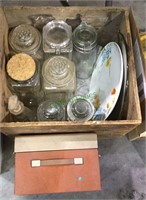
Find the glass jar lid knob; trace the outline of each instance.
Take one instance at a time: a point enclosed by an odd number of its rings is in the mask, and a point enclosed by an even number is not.
[[[20,46],[25,46],[23,45],[28,46],[29,46],[34,42],[34,38],[32,34],[32,33],[29,32],[31,31],[23,31],[19,33],[18,34],[15,39],[17,44]]]
[[[58,60],[54,60],[54,61],[51,65],[49,69],[49,72],[52,77],[53,75],[53,77],[58,79],[59,78],[66,77],[68,73],[68,69],[67,64],[65,61],[61,61],[57,59]]]
[[[22,24],[12,29],[9,35],[9,44],[14,51],[18,53],[22,52],[30,54],[32,54],[38,50],[41,44],[41,35],[39,31],[32,26],[28,24]]]
[[[89,116],[88,115],[89,110],[89,106],[87,105],[88,104],[83,101],[79,101],[81,102],[77,101],[79,102],[74,103],[72,108],[72,112],[73,112],[75,116],[81,118]]]

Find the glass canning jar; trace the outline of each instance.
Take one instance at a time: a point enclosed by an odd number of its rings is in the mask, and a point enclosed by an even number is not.
[[[40,32],[35,28],[32,26],[28,24],[21,24],[14,28],[10,31],[8,39],[9,39],[10,53],[10,55],[14,55],[14,54],[23,52],[24,53],[28,54],[37,59],[42,59],[43,57],[43,52],[41,42],[42,44],[41,36]]]
[[[23,101],[24,105],[28,106],[29,107],[36,107],[41,99],[40,92],[40,76],[38,64],[32,57],[26,54],[21,53],[13,56],[8,62],[6,68],[8,79],[8,85],[12,92],[16,93],[21,101]]]
[[[74,46],[73,55],[73,60],[76,66],[77,78],[80,78],[85,79],[90,77],[92,73],[94,65],[96,60],[97,48],[97,33],[94,27],[91,26],[86,24],[87,23],[83,22],[74,30],[73,35],[73,48]]]
[[[61,55],[66,57],[70,59],[72,58],[73,45],[72,42],[72,28],[65,22],[61,20],[54,20],[50,22],[43,28],[43,49],[47,58],[56,55]]]
[[[75,90],[76,84],[75,67],[74,63],[67,58],[62,56],[55,56],[48,59],[44,62],[42,69],[43,85],[43,87],[46,99],[52,99],[50,100],[58,99],[60,100],[68,98]]]

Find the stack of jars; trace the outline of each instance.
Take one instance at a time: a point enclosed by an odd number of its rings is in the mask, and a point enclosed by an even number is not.
[[[97,51],[97,34],[95,29],[83,22],[72,32],[72,28],[65,22],[61,20],[54,20],[43,26],[42,37],[40,32],[32,26],[27,24],[22,24],[12,29],[9,34],[10,58],[8,61],[6,69],[8,78],[8,85],[12,92],[16,94],[26,107],[37,110],[37,119],[40,121],[47,121],[52,120],[59,121],[69,119],[67,120],[77,121],[90,120],[94,114],[94,107],[90,101],[82,97],[74,98],[74,93],[76,89],[76,79],[86,79],[91,76],[96,59]]]

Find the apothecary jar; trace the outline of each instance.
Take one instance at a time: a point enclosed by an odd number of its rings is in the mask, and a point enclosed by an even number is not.
[[[19,99],[28,107],[36,107],[38,104],[41,98],[40,93],[40,76],[38,62],[28,55],[23,53],[18,53],[20,54],[15,54],[8,62],[6,68],[7,78],[8,82],[8,86],[13,93],[18,95]]]

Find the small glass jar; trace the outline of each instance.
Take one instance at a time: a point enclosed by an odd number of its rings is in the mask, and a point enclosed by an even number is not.
[[[39,31],[35,28],[32,26],[28,24],[21,24],[11,30],[9,34],[9,38],[10,51],[10,55],[13,55],[17,53],[21,53],[22,52],[30,55],[36,59],[43,59],[43,54],[41,42],[41,35]]]
[[[72,28],[65,22],[61,20],[54,20],[50,22],[43,28],[43,49],[46,54],[45,58],[48,58],[55,55],[61,55],[66,57],[70,59],[72,58],[73,45],[72,42]]]
[[[73,48],[74,46],[73,55],[73,60],[76,66],[77,78],[81,78],[84,79],[89,78],[92,74],[93,68],[96,60],[97,48],[97,33],[95,29],[91,26],[88,25],[84,22],[83,22],[74,30],[73,35]]]
[[[42,69],[43,85],[44,92],[45,94],[45,98],[48,99],[53,100],[57,98],[59,100],[63,100],[61,99],[67,100],[70,95],[75,91],[76,84],[75,67],[74,63],[65,57],[61,56],[54,56],[44,62]]]
[[[40,76],[38,64],[32,57],[26,54],[21,53],[15,55],[8,61],[6,69],[8,78],[8,85],[11,90],[12,91],[17,94],[20,100],[23,101],[24,104],[29,107],[34,107],[38,105],[39,99],[41,99],[40,94]]]
[[[65,108],[63,104],[62,105],[57,102],[51,102],[48,100],[43,102],[39,105],[39,106],[37,110],[37,117],[38,121],[64,121],[65,119]]]
[[[77,96],[73,98],[69,101],[69,102],[67,106],[67,110],[68,120],[73,121],[87,121],[91,120],[95,112],[95,109],[91,101],[82,96]]]
[[[19,100],[17,96],[15,95],[13,95],[9,97],[8,102],[8,109],[12,116],[12,118],[15,122],[19,121],[20,122],[35,121],[36,121],[36,117],[33,111],[30,109],[24,106],[24,104],[20,101]]]

